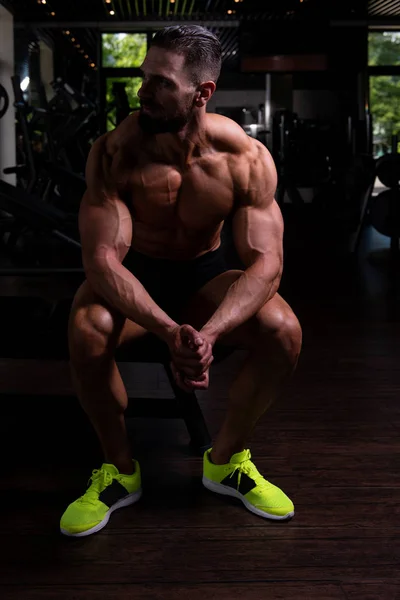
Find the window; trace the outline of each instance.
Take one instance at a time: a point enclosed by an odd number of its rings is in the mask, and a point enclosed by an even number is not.
[[[391,151],[391,139],[393,134],[400,134],[400,76],[370,76],[370,107],[373,120],[373,136],[374,156],[378,157],[386,153]]]
[[[369,66],[387,66],[400,65],[400,32],[369,32],[368,43]]]
[[[373,134],[373,153],[376,158],[392,150],[392,135],[400,135],[400,32],[392,31],[374,31],[369,33],[368,40],[369,68],[369,88],[370,110],[372,116]]]

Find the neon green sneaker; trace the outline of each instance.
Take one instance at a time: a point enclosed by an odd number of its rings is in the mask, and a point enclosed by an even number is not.
[[[99,470],[93,470],[90,480],[91,484],[85,494],[69,505],[61,518],[60,525],[61,533],[68,536],[80,537],[90,535],[99,531],[107,524],[111,513],[117,509],[135,503],[142,495],[141,482],[141,475],[139,463],[134,459],[135,472],[131,475],[120,474],[118,470],[114,465],[104,463]]]
[[[291,500],[277,487],[265,480],[251,461],[251,454],[249,450],[245,450],[232,456],[229,463],[224,465],[214,465],[210,459],[211,448],[204,453],[203,462],[203,485],[208,489],[214,492],[235,497],[241,500],[248,510],[264,518],[279,520],[289,519],[294,516],[294,506]]]

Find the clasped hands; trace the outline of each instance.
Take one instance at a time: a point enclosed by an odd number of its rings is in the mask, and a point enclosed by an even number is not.
[[[183,390],[188,392],[196,390],[207,389],[209,384],[209,368],[214,359],[212,352],[215,341],[206,335],[197,331],[189,325],[183,325],[177,327],[172,331],[169,346],[171,357],[171,368],[177,385]]]

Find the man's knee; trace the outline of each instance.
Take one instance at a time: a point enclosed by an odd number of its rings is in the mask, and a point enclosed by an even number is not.
[[[302,330],[299,321],[292,311],[291,313],[283,313],[280,318],[280,325],[277,331],[277,335],[291,345],[297,347],[301,347],[302,337]]]
[[[271,317],[267,323],[263,318],[261,310],[257,318],[259,334],[259,343],[271,356],[271,349],[280,350],[276,354],[272,352],[276,358],[288,363],[289,368],[296,365],[301,351],[302,343],[302,328],[295,314],[290,310],[280,310],[275,312],[271,323]]]
[[[69,346],[71,362],[74,364],[80,364],[89,362],[97,358],[101,358],[109,353],[112,339],[116,333],[116,326],[115,319],[107,308],[98,304],[91,304],[78,307],[71,312],[69,324]]]

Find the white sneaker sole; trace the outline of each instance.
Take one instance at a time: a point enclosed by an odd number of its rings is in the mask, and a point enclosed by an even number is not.
[[[67,536],[72,537],[82,537],[90,535],[95,533],[99,531],[106,526],[112,513],[116,510],[123,507],[133,504],[139,500],[142,494],[142,490],[141,487],[138,491],[128,495],[117,502],[109,509],[102,521],[92,528],[83,532],[76,533],[72,533],[65,530],[60,527],[61,533]]]
[[[273,514],[268,513],[253,506],[241,493],[234,489],[212,481],[207,478],[203,475],[202,481],[204,486],[211,491],[220,494],[234,497],[242,501],[248,510],[257,515],[263,518],[274,520],[287,520],[293,517],[295,513],[292,511],[282,516],[278,516]]]

